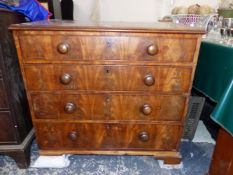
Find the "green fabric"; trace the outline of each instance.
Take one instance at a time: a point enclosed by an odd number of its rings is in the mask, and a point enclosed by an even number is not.
[[[211,115],[211,118],[220,125],[233,136],[233,48],[222,45],[204,41],[201,44],[199,58],[194,79],[193,87],[201,92],[212,100],[217,103],[216,107]]]

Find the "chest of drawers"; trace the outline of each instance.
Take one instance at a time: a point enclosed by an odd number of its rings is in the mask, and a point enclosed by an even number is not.
[[[17,25],[12,26],[15,41],[28,98],[32,117],[41,154],[46,155],[56,155],[68,153],[81,154],[116,154],[139,155],[152,155],[159,159],[163,159],[167,163],[179,163],[180,159],[179,148],[188,101],[198,54],[202,30],[186,28],[171,24],[129,24],[109,23],[97,24],[77,22],[51,21]]]

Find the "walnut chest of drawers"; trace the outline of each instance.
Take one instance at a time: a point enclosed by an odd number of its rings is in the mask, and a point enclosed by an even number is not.
[[[152,155],[159,159],[163,159],[167,163],[180,163],[179,145],[183,131],[183,126],[191,87],[198,55],[202,30],[191,28],[187,28],[167,23],[149,24],[109,23],[93,24],[89,22],[42,21],[34,23],[16,25],[10,26],[13,32],[30,107],[31,114],[36,132],[36,136],[41,154],[46,155],[56,155],[69,153],[78,154],[117,154],[140,155]]]

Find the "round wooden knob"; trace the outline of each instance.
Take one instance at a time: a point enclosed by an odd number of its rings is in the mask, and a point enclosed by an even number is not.
[[[69,84],[71,82],[72,78],[72,76],[70,74],[66,73],[64,73],[64,74],[60,76],[60,82],[65,85]]]
[[[149,134],[147,132],[143,131],[144,132],[140,132],[138,136],[141,141],[146,142],[149,140]]]
[[[153,44],[149,46],[148,45],[147,52],[148,54],[152,56],[157,54],[158,53],[158,49],[157,45]]]
[[[150,115],[152,111],[152,107],[148,104],[144,104],[142,107],[142,113],[145,115]]]
[[[64,111],[69,114],[73,113],[76,109],[76,105],[73,103],[66,103],[65,108],[64,106]]]
[[[153,76],[151,75],[146,75],[144,78],[144,84],[148,86],[152,86],[155,82],[155,80]]]
[[[78,133],[74,131],[72,131],[68,133],[68,138],[73,141],[77,140],[78,136]]]
[[[70,49],[70,45],[67,43],[60,43],[59,45],[58,43],[57,49],[59,53],[64,54],[68,53],[68,52]]]

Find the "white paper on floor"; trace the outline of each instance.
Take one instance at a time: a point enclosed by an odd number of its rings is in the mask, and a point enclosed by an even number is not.
[[[39,156],[35,162],[31,167],[36,168],[64,168],[69,166],[70,164],[69,156],[71,155],[63,155],[61,156]]]
[[[206,128],[203,122],[203,121],[200,120],[198,123],[198,125],[193,139],[192,142],[202,142],[215,144],[216,143],[214,139],[211,136],[209,132]]]
[[[167,169],[182,169],[183,167],[183,162],[182,162],[179,164],[172,165],[168,164],[164,164],[164,161],[162,160],[158,160],[158,161],[160,168]]]

